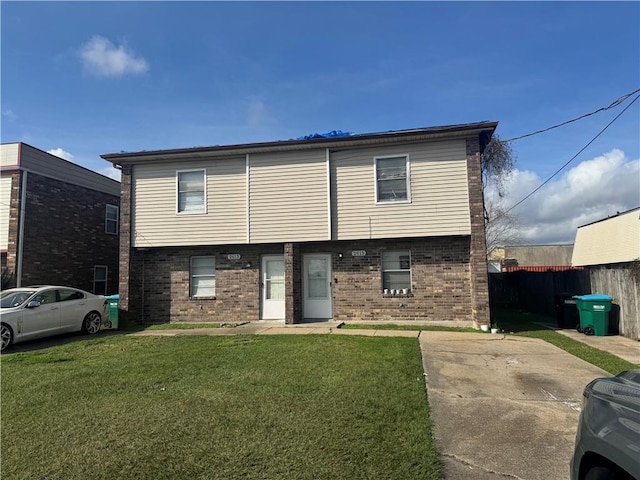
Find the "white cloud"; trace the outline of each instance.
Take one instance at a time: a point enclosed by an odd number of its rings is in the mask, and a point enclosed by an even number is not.
[[[121,76],[129,74],[137,75],[142,74],[147,72],[149,68],[148,64],[144,58],[135,55],[125,44],[115,45],[109,40],[100,36],[95,36],[81,47],[79,54],[84,65],[86,71],[96,76],[113,77]]]
[[[120,170],[113,167],[107,167],[98,171],[98,173],[118,181],[122,180],[121,179],[121,172]]]
[[[251,126],[260,126],[264,120],[266,113],[266,107],[262,101],[253,101],[249,106],[248,121]]]
[[[73,161],[74,157],[74,155],[68,152],[61,148],[56,148],[54,149],[48,150],[47,153],[54,155],[58,157],[69,161]]]
[[[249,126],[254,127],[266,127],[277,123],[275,119],[268,110],[264,102],[260,100],[255,100],[250,102],[248,106],[247,119]]]
[[[12,122],[16,120],[17,118],[16,114],[11,110],[10,109],[6,109],[2,111],[2,116],[6,118],[8,121]]]
[[[629,160],[621,150],[614,149],[609,152],[595,158],[584,161],[549,183],[512,211],[519,219],[523,243],[534,244],[573,243],[575,236],[576,228],[580,226],[635,207],[640,206],[640,159]],[[499,198],[495,189],[490,186],[487,190],[487,199],[508,207],[519,201],[527,194],[543,183],[535,172],[515,170],[505,182],[507,193],[504,198]]]

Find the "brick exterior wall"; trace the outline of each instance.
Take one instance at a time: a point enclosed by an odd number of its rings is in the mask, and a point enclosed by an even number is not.
[[[141,249],[133,248],[130,261],[130,296],[127,308],[130,321],[149,323],[163,323],[171,321],[212,322],[238,322],[255,321],[260,319],[260,269],[261,255],[283,255],[284,245],[232,246],[188,247],[172,247]],[[190,257],[195,256],[211,256],[215,256],[216,272],[216,298],[190,298]],[[239,254],[241,258],[237,260],[228,260],[229,254]]]
[[[105,216],[106,204],[119,205],[119,197],[63,182],[29,172],[27,176],[27,189],[23,238],[22,285],[45,284],[67,285],[93,292],[94,265],[106,265],[108,269],[107,288],[109,293],[117,292],[118,285],[118,235],[105,233]],[[9,233],[9,249],[7,263],[15,268],[16,260],[18,228],[20,189],[13,188],[11,204],[11,215]]]
[[[488,268],[486,256],[486,239],[484,225],[484,202],[480,161],[481,151],[479,136],[466,140],[467,172],[469,191],[469,200],[471,227],[470,260],[471,272],[472,318],[476,327],[490,324],[488,281]]]
[[[260,264],[262,255],[282,254],[285,259],[286,309],[286,323],[299,323],[302,319],[302,258],[305,253],[330,253],[332,258],[332,272],[333,318],[337,320],[364,320],[379,321],[402,320],[469,320],[472,312],[472,301],[470,275],[469,236],[408,239],[372,240],[291,244],[194,247],[169,247],[132,250],[131,271],[131,297],[129,312],[135,315],[134,320],[149,323],[185,321],[203,322],[255,321],[260,319]],[[385,296],[382,291],[381,251],[411,249],[413,290],[411,295]],[[216,297],[211,299],[189,298],[190,256],[214,255],[216,259]],[[366,250],[366,257],[352,257],[351,250]],[[240,260],[228,260],[228,254],[241,254]]]

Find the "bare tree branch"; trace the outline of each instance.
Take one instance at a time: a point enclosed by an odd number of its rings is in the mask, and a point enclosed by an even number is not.
[[[482,174],[483,188],[486,188],[490,178],[495,184],[500,198],[505,194],[504,185],[504,179],[515,167],[516,160],[510,143],[502,141],[499,136],[495,135],[485,148],[481,158],[481,170]]]

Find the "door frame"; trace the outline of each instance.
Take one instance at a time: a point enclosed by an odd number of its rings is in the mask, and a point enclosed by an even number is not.
[[[268,254],[261,256],[260,265],[260,320],[284,320],[286,316],[286,307],[285,302],[286,296],[281,300],[282,304],[276,308],[281,309],[281,315],[276,314],[266,313],[271,309],[266,309],[266,302],[277,302],[274,300],[266,300],[266,294],[267,290],[266,285],[266,262],[270,260],[281,260],[284,268],[284,254]],[[284,278],[285,283],[284,288],[286,288],[286,278]]]
[[[332,257],[332,253],[322,252],[317,253],[306,253],[302,255],[302,310],[304,319],[310,319],[327,320],[333,318],[333,304]],[[328,292],[327,299],[323,301],[328,302],[328,316],[315,317],[307,316],[306,313],[307,307],[309,300],[307,296],[308,285],[307,270],[308,263],[307,259],[314,257],[324,257],[327,261],[327,288]]]

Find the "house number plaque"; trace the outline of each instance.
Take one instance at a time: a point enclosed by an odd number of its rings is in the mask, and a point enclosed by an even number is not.
[[[227,256],[228,260],[239,260],[241,257],[241,255],[239,254],[228,254]]]
[[[351,253],[353,257],[362,257],[366,256],[366,251],[364,250],[353,250]]]

